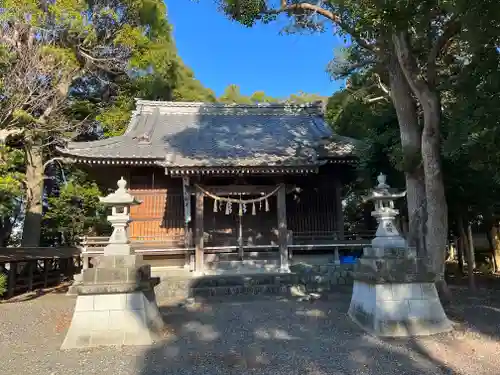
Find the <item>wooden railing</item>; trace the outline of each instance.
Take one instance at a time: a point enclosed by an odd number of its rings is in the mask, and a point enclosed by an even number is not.
[[[7,286],[7,291],[4,297],[10,298],[19,293],[32,291],[36,289],[43,288],[59,284],[66,278],[71,279],[80,266],[80,261],[81,249],[77,248],[23,247],[11,248],[0,248],[0,272],[5,273],[8,279]]]
[[[317,250],[332,250],[361,248],[369,244],[374,235],[374,231],[358,233],[347,233],[343,234],[343,240],[339,233],[331,232],[313,232],[293,233],[289,230],[288,246],[290,250],[300,251]],[[131,246],[137,253],[145,255],[170,255],[191,253],[194,249],[191,233],[187,236],[183,235],[170,236],[165,238],[157,237],[131,237]],[[84,257],[89,257],[102,254],[108,242],[109,237],[84,237],[82,240],[82,253]],[[236,250],[240,248],[237,237],[234,235],[229,244],[214,244],[215,246],[205,246],[205,252],[228,252]],[[272,241],[265,244],[253,243],[244,239],[240,247],[247,251],[251,251],[259,249],[273,250],[278,248],[278,244]],[[205,242],[209,245],[209,240]]]

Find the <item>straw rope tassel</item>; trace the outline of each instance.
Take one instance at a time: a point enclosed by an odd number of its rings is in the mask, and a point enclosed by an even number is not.
[[[270,211],[269,203],[267,197],[265,200],[265,211],[268,212]]]
[[[256,207],[255,203],[256,202],[252,203],[252,215],[254,215],[255,217],[256,213]]]
[[[239,203],[239,216],[243,216],[243,204],[241,203]]]
[[[226,206],[225,214],[228,215],[231,213],[231,206],[230,208],[231,203],[229,201],[228,203],[227,201]]]
[[[214,200],[213,210],[214,214],[216,212],[218,212],[218,200]]]

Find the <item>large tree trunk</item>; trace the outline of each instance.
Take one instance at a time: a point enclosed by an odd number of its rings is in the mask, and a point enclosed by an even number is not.
[[[493,269],[495,273],[499,273],[500,271],[500,236],[499,229],[497,225],[493,224],[491,227],[490,232],[488,238],[489,240],[492,253],[492,259]]]
[[[422,152],[425,180],[425,185],[427,205],[426,246],[429,257],[438,273],[444,274],[445,261],[448,232],[448,210],[446,201],[442,168],[441,161],[441,142],[440,129],[441,111],[439,95],[433,90],[425,89],[420,94],[421,101],[424,117],[424,128],[422,134]]]
[[[410,87],[417,98],[423,111],[422,152],[422,158],[425,180],[427,219],[425,226],[425,246],[428,260],[438,275],[440,280],[435,284],[443,296],[451,297],[444,278],[445,259],[448,234],[448,211],[446,201],[441,161],[441,136],[440,132],[441,110],[439,91],[434,85],[435,77],[426,80],[421,77],[425,74],[418,65],[410,44],[411,39],[406,31],[393,34],[394,46],[398,62]]]
[[[456,240],[457,256],[458,260],[459,270],[462,276],[464,273],[464,253],[465,253],[464,249],[464,245],[462,241],[462,236],[460,235],[460,231],[458,231],[459,234]]]
[[[410,246],[416,247],[419,255],[425,255],[425,244],[423,240],[424,236],[421,229],[422,225],[425,221],[426,205],[424,178],[424,173],[421,161],[421,131],[417,113],[416,103],[410,88],[397,60],[397,56],[392,56],[389,66],[389,77],[391,96],[397,115],[400,132],[402,149],[405,159],[405,174],[407,194],[408,222],[408,231],[407,240]]]
[[[26,187],[25,216],[22,237],[21,246],[34,247],[39,246],[40,241],[43,206],[43,186],[44,180],[42,147],[35,145],[25,145],[26,159]]]
[[[468,238],[470,255],[469,256],[468,261],[469,263],[469,258],[472,265],[472,269],[475,270],[476,268],[475,251],[474,240],[472,231],[472,227],[470,223],[468,223],[467,230],[467,236]]]
[[[444,278],[445,268],[446,249],[448,237],[448,209],[446,201],[442,168],[441,161],[441,134],[440,130],[441,112],[441,105],[438,93],[434,90],[427,87],[419,94],[424,117],[424,128],[422,134],[422,152],[425,180],[427,208],[426,239],[426,248],[429,261],[431,261],[434,268],[440,277],[437,286],[441,295],[447,299],[451,299],[451,294],[448,289]]]
[[[465,254],[467,258],[467,266],[468,276],[469,288],[474,291],[476,287],[475,284],[474,269],[473,252],[471,251],[470,244],[467,233],[464,226],[464,221],[462,217],[460,217],[458,223],[459,231]]]

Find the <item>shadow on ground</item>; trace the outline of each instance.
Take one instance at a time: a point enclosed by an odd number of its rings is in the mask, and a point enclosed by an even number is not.
[[[0,299],[0,303],[17,303],[30,301],[49,294],[66,294],[71,286],[71,282],[66,281],[56,286],[52,287],[42,288],[34,290],[30,292],[23,293],[15,296],[9,299]]]
[[[138,359],[139,375],[166,374],[304,374],[324,375],[362,374],[379,375],[386,374],[470,374],[475,372],[471,369],[462,369],[448,356],[448,365],[438,359],[433,347],[446,347],[454,355],[464,356],[461,345],[462,336],[482,334],[495,339],[499,338],[500,303],[491,296],[473,296],[461,290],[454,290],[456,297],[453,307],[449,308],[449,317],[458,322],[454,333],[433,336],[431,339],[390,339],[382,340],[366,334],[350,321],[346,314],[350,298],[350,292],[330,294],[327,299],[309,302],[273,297],[250,300],[248,298],[204,301],[186,307],[165,307],[162,312],[167,325],[163,340],[145,353],[144,357]]]

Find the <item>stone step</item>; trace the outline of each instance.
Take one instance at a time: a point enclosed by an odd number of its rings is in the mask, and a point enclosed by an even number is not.
[[[191,297],[195,298],[230,297],[234,297],[238,296],[245,297],[270,296],[291,296],[293,285],[267,284],[262,285],[238,286],[225,286],[213,287],[195,288],[191,289]]]
[[[244,287],[248,286],[269,285],[294,285],[298,280],[297,275],[290,273],[269,273],[241,274],[209,275],[206,275],[192,280],[190,286],[192,289],[222,287],[234,287],[239,286]]]
[[[292,288],[297,288],[296,284],[298,280],[297,275],[290,273],[270,273],[233,274],[209,275],[200,277],[193,281],[190,288],[190,296],[194,298],[205,298],[233,297],[238,296],[242,297],[275,296],[290,296],[292,293]]]
[[[216,274],[231,273],[247,274],[245,273],[261,273],[278,272],[280,268],[280,263],[279,259],[248,259],[246,260],[227,260],[210,263],[207,263],[206,266],[207,271],[211,271]]]
[[[275,252],[263,251],[257,251],[253,252],[244,252],[242,259],[239,253],[231,252],[233,253],[228,253],[206,254],[205,257],[205,262],[207,263],[225,261],[230,261],[253,260],[265,260],[270,259],[275,260],[279,259],[279,253]]]

